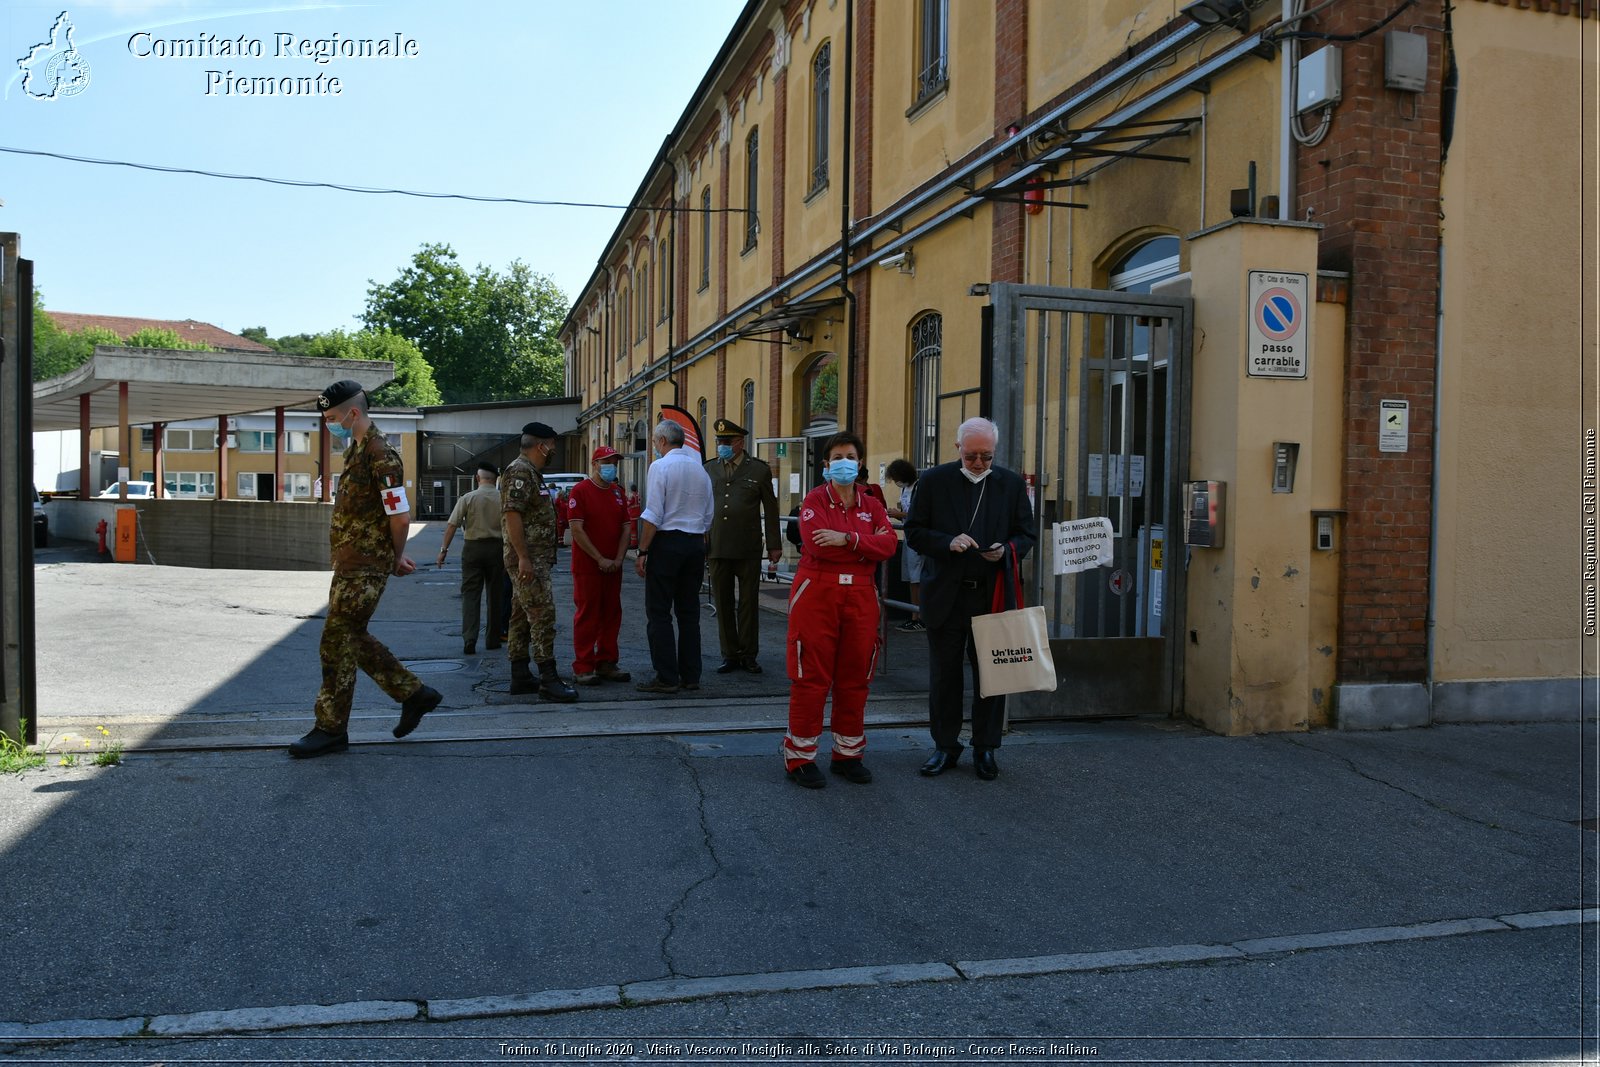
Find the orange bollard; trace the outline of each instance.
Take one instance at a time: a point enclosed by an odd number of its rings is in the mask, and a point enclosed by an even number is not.
[[[116,562],[136,562],[136,552],[137,512],[133,506],[118,507],[115,512],[115,551],[114,558]]]

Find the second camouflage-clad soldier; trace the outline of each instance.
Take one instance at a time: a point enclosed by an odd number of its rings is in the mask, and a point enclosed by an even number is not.
[[[499,481],[505,568],[512,580],[514,600],[507,644],[511,668],[511,694],[538,693],[545,700],[571,702],[577,699],[577,691],[559,677],[554,656],[555,611],[551,586],[551,572],[556,556],[557,537],[556,514],[540,473],[555,453],[557,432],[542,422],[530,422],[522,428],[519,457],[505,466]],[[536,682],[530,669],[530,658],[541,674]]]

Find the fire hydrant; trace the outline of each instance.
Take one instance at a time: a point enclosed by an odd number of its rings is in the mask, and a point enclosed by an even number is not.
[[[98,553],[103,555],[108,553],[107,539],[108,524],[106,520],[102,519],[98,523],[96,527],[96,531],[98,539]]]

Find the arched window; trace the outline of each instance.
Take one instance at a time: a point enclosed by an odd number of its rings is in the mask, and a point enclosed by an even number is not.
[[[808,194],[817,192],[828,184],[829,155],[830,52],[830,42],[824,42],[818,49],[812,62],[811,177]]]
[[[759,129],[752,129],[747,138],[746,147],[746,194],[745,241],[742,251],[747,252],[755,247],[759,230],[758,212],[759,204]]]
[[[649,281],[649,268],[647,264],[641,263],[638,268],[636,287],[638,298],[638,305],[636,319],[636,341],[643,341],[650,321],[649,312],[649,303],[651,292]]]
[[[748,380],[744,383],[742,391],[743,420],[742,425],[746,430],[752,443],[756,435],[755,410],[755,384],[752,380]]]
[[[628,323],[630,304],[630,290],[624,289],[621,293],[616,304],[616,313],[618,317],[615,332],[617,347],[616,358],[620,360],[627,354],[629,339]]]
[[[911,454],[918,468],[926,468],[938,464],[938,451],[943,440],[940,425],[940,365],[942,353],[942,316],[936,312],[927,312],[913,321],[910,331],[912,394],[913,400]]]
[[[712,235],[711,214],[712,201],[710,189],[708,185],[702,190],[700,224],[702,247],[702,258],[700,269],[699,290],[704,291],[709,285]]]
[[[668,244],[666,238],[662,238],[658,241],[657,274],[659,289],[658,305],[660,312],[660,317],[663,321],[671,311],[671,295],[668,282],[671,272],[668,256]]]
[[[702,439],[707,432],[708,426],[707,420],[708,416],[708,399],[703,396],[698,399],[697,406],[697,417]]]
[[[1118,291],[1149,294],[1154,284],[1178,274],[1180,243],[1178,237],[1162,236],[1142,243],[1119,260],[1110,273],[1109,288]]]
[[[802,418],[803,433],[809,436],[835,432],[838,427],[839,401],[839,381],[837,356],[828,353],[819,356],[810,364],[803,376],[801,395],[804,407]]]

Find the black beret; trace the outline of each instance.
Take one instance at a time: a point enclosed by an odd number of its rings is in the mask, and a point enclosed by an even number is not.
[[[342,380],[334,383],[324,389],[319,395],[317,402],[318,410],[324,411],[342,404],[363,392],[363,388],[359,383],[352,380]]]
[[[521,430],[522,434],[543,439],[556,439],[559,435],[556,430],[544,423],[536,421],[524,425]]]
[[[746,437],[747,431],[730,420],[725,418],[719,418],[713,423],[714,436],[721,437]]]
[[[494,463],[487,461],[480,461],[477,465],[477,470],[488,474],[497,478],[500,472],[498,467]]]

